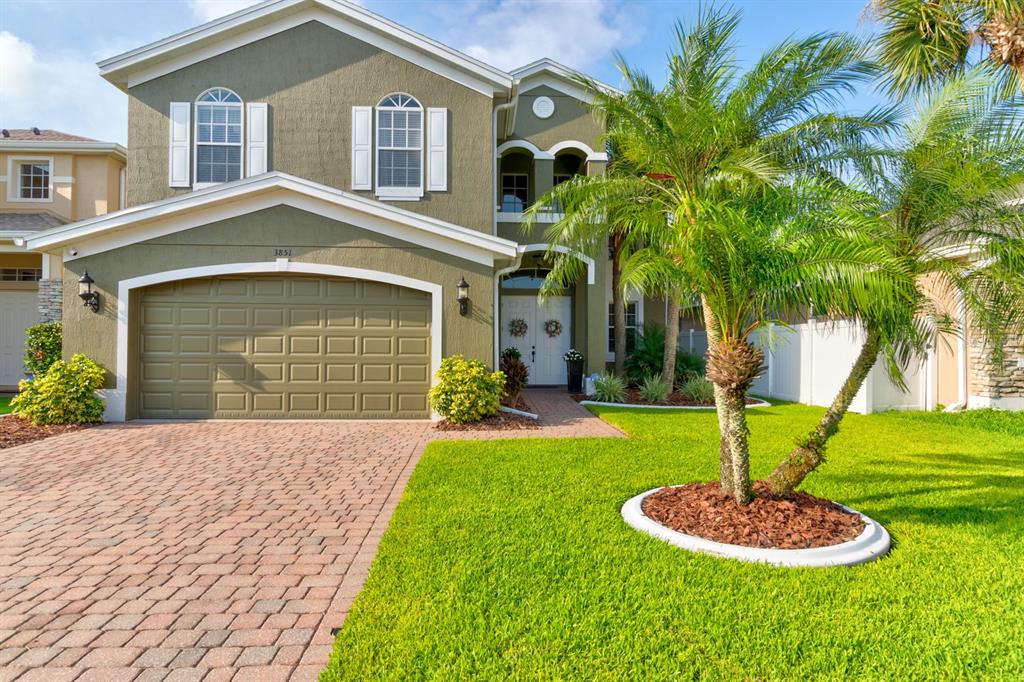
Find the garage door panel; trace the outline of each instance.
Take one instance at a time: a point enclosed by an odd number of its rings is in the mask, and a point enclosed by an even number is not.
[[[255,277],[209,278],[200,282],[174,283],[143,292],[141,323],[139,402],[141,417],[372,418],[422,418],[430,415],[426,397],[430,384],[430,295],[379,283],[318,277],[268,275]]]
[[[282,307],[256,307],[253,312],[254,326],[261,327],[281,328],[285,326],[285,309]]]

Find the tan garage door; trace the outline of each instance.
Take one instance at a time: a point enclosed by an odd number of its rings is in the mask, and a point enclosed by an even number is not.
[[[140,373],[138,414],[142,418],[424,418],[429,416],[426,394],[430,384],[430,294],[375,282],[334,278],[268,275],[184,280],[145,289],[141,301]]]

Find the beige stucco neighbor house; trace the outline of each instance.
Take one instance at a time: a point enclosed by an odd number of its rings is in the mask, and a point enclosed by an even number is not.
[[[122,208],[126,151],[123,146],[50,130],[32,129],[0,129],[0,390],[12,390],[23,377],[24,328],[36,323],[61,319],[62,302],[62,260],[61,255],[27,251],[15,241],[71,222],[100,215]]]
[[[602,173],[606,162],[598,126],[572,70],[544,59],[511,73],[494,68],[348,2],[337,0],[271,0],[99,63],[101,74],[130,96],[125,209],[27,235],[23,245],[63,260],[65,353],[84,352],[108,368],[108,419],[204,417],[419,418],[430,416],[426,395],[442,357],[458,353],[494,364],[504,346],[520,347],[535,384],[565,384],[564,351],[574,346],[586,355],[588,372],[603,368],[609,353],[607,254],[577,254],[586,264],[586,277],[542,307],[534,294],[545,272],[543,228],[527,235],[520,226],[522,210],[554,184],[577,174]],[[78,281],[88,271],[99,310],[81,304]],[[643,322],[645,302],[633,296],[630,321]],[[526,336],[509,336],[511,319],[527,321]],[[461,281],[468,283],[468,306],[456,299]]]

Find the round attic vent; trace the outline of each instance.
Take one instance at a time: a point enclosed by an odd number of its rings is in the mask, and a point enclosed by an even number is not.
[[[555,107],[554,103],[551,98],[544,96],[540,96],[534,100],[532,109],[534,114],[539,118],[546,119],[553,115]]]

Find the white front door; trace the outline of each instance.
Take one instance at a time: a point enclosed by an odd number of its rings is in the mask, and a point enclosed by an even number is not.
[[[39,319],[38,306],[38,296],[35,290],[28,291],[0,291],[0,386],[17,386],[18,382],[25,378],[23,360],[26,328],[37,323]]]
[[[561,385],[567,382],[566,368],[563,355],[570,349],[571,335],[571,298],[566,296],[551,297],[542,304],[533,296],[503,296],[501,300],[501,350],[511,347],[517,348],[529,370],[529,384],[534,385]],[[527,329],[525,335],[517,337],[512,335],[509,324],[513,319],[526,321]],[[552,337],[545,329],[548,320],[555,320],[561,324],[561,331]]]

